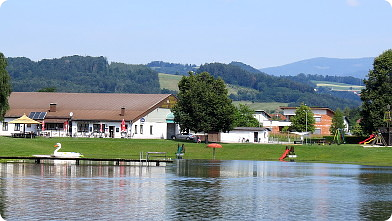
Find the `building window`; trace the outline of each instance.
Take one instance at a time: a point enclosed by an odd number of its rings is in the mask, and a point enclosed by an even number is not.
[[[63,130],[63,123],[46,123],[45,126],[46,129],[49,130]]]
[[[313,134],[321,134],[321,129],[320,128],[316,128]]]
[[[3,132],[4,131],[8,131],[8,122],[3,122],[2,127]]]
[[[135,134],[137,134],[137,125],[135,125]]]
[[[105,132],[106,125],[104,124],[97,124],[93,124],[93,132],[100,132]],[[102,125],[102,131],[101,130],[101,125]]]
[[[140,134],[143,134],[143,125],[140,125]]]
[[[150,135],[153,135],[153,127],[154,126],[150,125]]]
[[[100,132],[100,124],[93,124],[93,132]]]
[[[79,133],[80,132],[88,132],[89,130],[89,124],[83,123],[78,123],[77,128]]]
[[[314,120],[315,118],[315,122],[321,122],[321,117],[315,117]]]
[[[14,129],[14,131],[20,131],[20,124],[15,124]]]

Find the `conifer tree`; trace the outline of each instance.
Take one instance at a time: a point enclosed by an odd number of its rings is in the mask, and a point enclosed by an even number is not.
[[[345,125],[344,124],[344,119],[343,112],[339,109],[338,108],[335,112],[335,114],[332,119],[332,124],[330,128],[330,131],[332,135],[335,135],[337,130],[340,129],[344,129]],[[341,132],[343,132],[342,130]]]

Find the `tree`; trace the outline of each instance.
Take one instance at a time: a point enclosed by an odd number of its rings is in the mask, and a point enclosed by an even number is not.
[[[332,124],[330,128],[330,131],[332,135],[335,135],[337,130],[339,129],[343,129],[345,127],[344,123],[344,119],[343,112],[339,109],[338,108],[335,112],[335,114],[332,119]]]
[[[360,136],[364,137],[367,135],[363,133],[363,130],[359,123],[356,123],[351,130],[352,134],[356,136]]]
[[[57,91],[56,87],[46,87],[48,88],[43,88],[37,91],[38,92],[57,92]]]
[[[7,61],[3,54],[3,53],[0,52],[0,121],[2,121],[6,112],[9,108],[8,99],[10,95],[11,91],[10,77],[6,69],[7,63]]]
[[[239,105],[239,106],[235,108],[235,115],[233,125],[233,127],[258,127],[259,125],[259,123],[257,119],[253,116],[254,112],[249,106],[242,104]]]
[[[369,70],[368,79],[364,81],[365,87],[361,93],[362,106],[361,115],[361,126],[365,133],[369,134],[375,132],[378,127],[382,127],[386,126],[384,119],[384,114],[387,110],[387,105],[392,105],[392,49],[390,49],[375,58],[373,65],[373,70]]]
[[[301,106],[297,108],[295,112],[295,116],[291,117],[290,121],[291,121],[290,131],[305,132],[313,132],[315,129],[315,125],[314,127],[315,122],[314,115],[310,107],[307,106],[303,104]]]
[[[175,121],[179,123],[182,131],[186,131],[191,130],[195,132],[219,132],[221,131],[226,132],[231,130],[233,124],[235,109],[231,99],[228,98],[227,91],[224,81],[220,78],[216,79],[206,72],[195,74],[191,71],[188,76],[183,76],[178,85],[179,86],[178,101],[176,105],[171,109],[175,117]]]

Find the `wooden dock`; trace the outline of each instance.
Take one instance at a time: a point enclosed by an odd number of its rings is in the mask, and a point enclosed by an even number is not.
[[[116,165],[120,165],[120,162],[139,162],[142,166],[145,162],[147,164],[145,165],[155,164],[155,166],[160,166],[160,163],[173,163],[173,160],[169,159],[153,159],[149,158],[143,159],[135,159],[113,158],[84,158],[86,157],[80,158],[73,158],[57,157],[53,157],[49,155],[43,156],[45,155],[41,156],[33,156],[29,157],[15,156],[0,156],[0,159],[24,160],[34,160],[37,164],[41,163],[42,160],[71,160],[76,161],[76,165],[79,165],[81,161],[85,161],[104,162],[115,162]]]

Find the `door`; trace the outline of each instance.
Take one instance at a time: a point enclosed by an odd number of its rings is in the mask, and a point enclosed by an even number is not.
[[[115,126],[109,126],[109,136],[110,138],[114,138],[114,134]]]
[[[175,128],[175,124],[173,123],[167,123],[167,130],[166,139],[171,139],[173,135],[174,136],[176,135],[175,132],[176,134]]]
[[[260,142],[257,140],[259,139],[258,134],[258,132],[254,132],[254,143]]]

